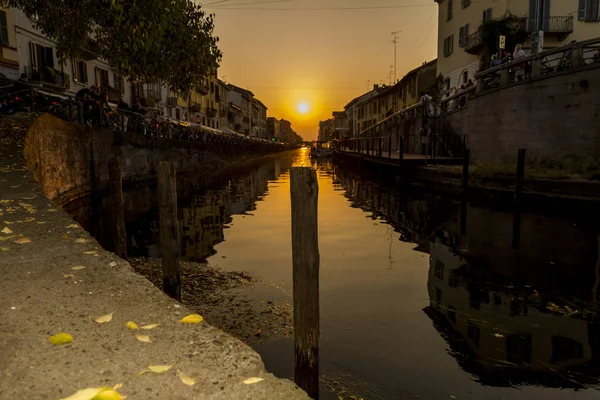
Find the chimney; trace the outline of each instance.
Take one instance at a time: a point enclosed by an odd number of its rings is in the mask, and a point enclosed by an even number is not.
[[[375,90],[379,89],[379,85],[377,84],[374,85],[374,90]]]

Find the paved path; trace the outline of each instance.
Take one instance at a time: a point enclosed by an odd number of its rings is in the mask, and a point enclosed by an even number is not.
[[[22,133],[0,119],[0,231],[9,228],[0,237],[0,399],[59,399],[69,396],[78,390],[90,387],[124,385],[119,391],[130,399],[307,399],[306,395],[290,381],[278,379],[266,372],[259,355],[241,342],[203,322],[197,325],[184,325],[177,321],[190,313],[184,307],[167,297],[144,278],[134,272],[127,262],[102,249],[88,233],[75,227],[71,217],[41,195],[41,190],[24,167],[22,156]],[[65,331],[74,337],[74,342],[63,346],[53,346],[48,337]],[[136,378],[137,373],[152,365],[167,365],[176,364],[168,371],[161,374],[148,373]],[[153,330],[131,331],[124,326],[129,320],[140,324],[161,324]],[[194,386],[185,386],[176,375],[177,369],[197,380]],[[114,312],[111,322],[103,324],[94,323],[94,318]],[[251,385],[243,384],[244,380],[253,377],[265,378],[261,382]],[[153,343],[137,341],[135,334],[149,335]],[[32,243],[15,244],[25,238]]]

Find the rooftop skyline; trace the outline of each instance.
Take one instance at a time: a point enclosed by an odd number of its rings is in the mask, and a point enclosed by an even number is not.
[[[219,75],[223,80],[248,89],[269,108],[267,115],[291,121],[296,132],[308,140],[317,139],[318,121],[330,118],[333,111],[341,110],[351,100],[369,90],[375,84],[389,84],[393,79],[394,49],[392,32],[399,31],[397,45],[397,80],[401,79],[408,71],[436,58],[437,48],[437,5],[431,0],[293,0],[215,0],[205,4],[206,11],[215,14],[215,26],[223,56]]]

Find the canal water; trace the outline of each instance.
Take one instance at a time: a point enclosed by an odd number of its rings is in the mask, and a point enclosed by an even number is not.
[[[598,204],[552,201],[525,204],[521,216],[519,249],[513,249],[513,208],[510,199],[471,199],[466,203],[449,195],[413,188],[397,188],[372,171],[357,171],[354,167],[327,160],[311,163],[306,149],[265,158],[247,168],[209,178],[179,177],[179,214],[182,221],[182,257],[185,261],[204,262],[227,271],[243,271],[273,283],[277,291],[258,289],[253,294],[291,303],[292,284],[289,167],[312,164],[317,169],[319,188],[319,216],[321,339],[321,398],[408,399],[596,399],[600,394],[600,327],[595,310],[600,277],[600,216]],[[125,194],[129,255],[136,257],[160,257],[158,214],[154,190],[151,186],[127,190]],[[281,337],[255,345],[269,371],[286,378],[293,377],[293,338]],[[101,200],[72,209],[74,216],[101,241],[110,241],[100,219],[94,217],[105,202]]]

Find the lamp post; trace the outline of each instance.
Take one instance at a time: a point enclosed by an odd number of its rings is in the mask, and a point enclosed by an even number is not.
[[[397,40],[399,37],[398,35],[403,31],[396,31],[391,33],[393,37],[394,51],[394,80],[393,84],[397,83],[396,82],[397,76]]]

